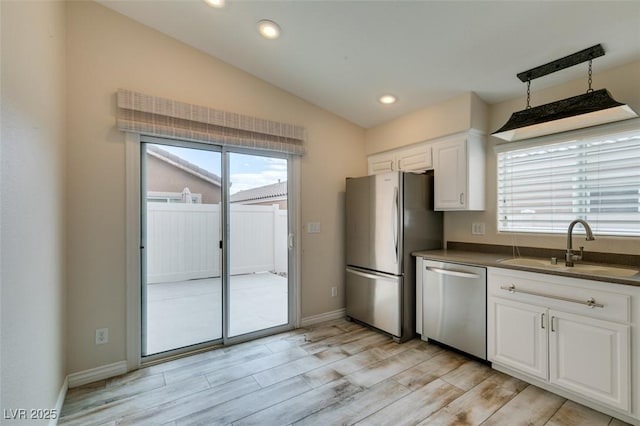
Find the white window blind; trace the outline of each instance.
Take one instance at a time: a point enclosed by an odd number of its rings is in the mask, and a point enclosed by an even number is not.
[[[547,145],[507,150],[498,153],[497,189],[498,193],[498,231],[550,233],[566,233],[570,222],[578,218],[588,221],[596,235],[640,236],[640,130]]]

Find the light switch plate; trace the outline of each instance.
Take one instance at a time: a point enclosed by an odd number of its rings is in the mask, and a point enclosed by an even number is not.
[[[485,233],[485,223],[481,222],[476,222],[472,223],[472,234],[475,235],[484,235]]]
[[[312,233],[320,233],[320,223],[316,222],[309,222],[311,223],[307,223],[307,233],[311,234]]]

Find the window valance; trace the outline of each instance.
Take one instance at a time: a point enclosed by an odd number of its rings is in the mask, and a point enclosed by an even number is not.
[[[119,89],[117,93],[117,128],[123,131],[156,136],[195,141],[205,143],[266,150],[298,155],[303,155],[305,131],[304,127],[257,118],[249,116],[138,93],[129,90]]]

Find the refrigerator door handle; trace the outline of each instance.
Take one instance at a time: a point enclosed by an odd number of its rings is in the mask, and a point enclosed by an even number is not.
[[[398,187],[394,187],[394,199],[392,209],[393,207],[393,222],[392,220],[394,242],[395,258],[395,264],[398,264],[399,260],[398,257],[399,253],[398,246],[398,230],[399,226],[398,222],[399,218],[398,212],[399,192]]]
[[[391,281],[396,281],[398,277],[396,276],[380,273],[371,273],[362,271],[352,268],[348,267],[346,272],[352,273],[352,274],[366,278],[373,279],[387,279]]]

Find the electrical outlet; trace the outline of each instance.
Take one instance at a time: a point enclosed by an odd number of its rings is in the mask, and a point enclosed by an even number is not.
[[[104,344],[108,343],[109,337],[108,332],[108,328],[102,328],[100,329],[96,329],[95,336],[96,345],[100,344]]]
[[[472,223],[472,234],[475,235],[484,235],[485,233],[485,223],[481,222],[476,222]]]
[[[331,295],[332,297],[336,297],[337,295],[337,287],[331,287]]]

